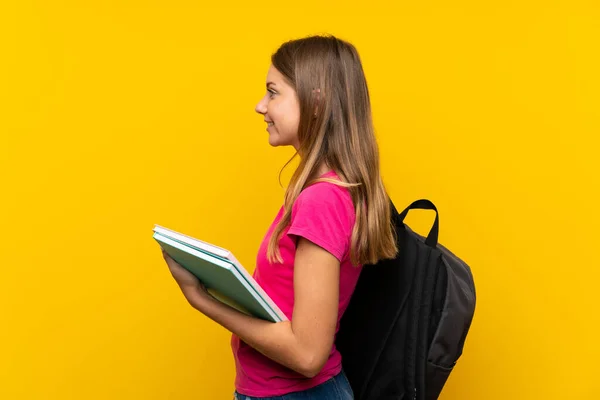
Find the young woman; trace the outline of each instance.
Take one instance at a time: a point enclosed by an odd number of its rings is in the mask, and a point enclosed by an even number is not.
[[[194,276],[163,253],[172,274],[189,303],[199,311],[232,332],[231,344],[237,370],[234,399],[253,399],[353,399],[352,391],[342,369],[341,357],[334,344],[340,320],[349,302],[363,265],[395,256],[397,252],[388,199],[380,174],[378,149],[372,124],[369,94],[360,59],[355,47],[349,43],[331,36],[313,36],[284,43],[272,56],[266,80],[266,93],[255,108],[265,119],[271,146],[294,146],[300,162],[287,188],[283,204],[267,232],[258,251],[254,278],[287,316],[290,321],[273,323],[248,316],[214,299]]]

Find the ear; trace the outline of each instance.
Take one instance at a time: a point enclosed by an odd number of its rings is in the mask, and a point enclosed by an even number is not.
[[[321,93],[320,88],[313,89],[313,94],[315,94],[316,99],[316,103],[314,112],[313,117],[315,117],[316,118],[319,108],[321,97]]]

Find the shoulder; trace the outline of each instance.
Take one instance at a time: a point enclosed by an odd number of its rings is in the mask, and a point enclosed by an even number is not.
[[[317,182],[303,189],[296,199],[294,206],[295,208],[302,207],[311,207],[321,211],[332,208],[348,214],[354,214],[354,208],[352,199],[349,190],[346,188],[330,182]]]
[[[290,227],[288,231],[288,235],[302,236],[310,241],[327,250],[335,256],[341,262],[347,255],[355,219],[354,206],[348,189],[330,182],[317,182],[305,188],[298,196],[292,207]]]

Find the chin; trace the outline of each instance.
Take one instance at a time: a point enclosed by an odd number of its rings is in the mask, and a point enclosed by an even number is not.
[[[277,135],[269,135],[269,144],[274,147],[285,146],[286,144],[287,143],[282,143],[281,138]]]
[[[291,137],[291,135],[286,134],[282,135],[277,131],[273,132],[269,132],[269,144],[274,147],[291,146],[295,147],[293,137]]]

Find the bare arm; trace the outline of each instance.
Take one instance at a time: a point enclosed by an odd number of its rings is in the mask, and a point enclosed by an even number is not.
[[[307,377],[313,377],[322,369],[330,354],[333,343],[338,311],[340,262],[330,252],[299,236],[295,258],[294,271],[294,309],[291,321],[273,323],[245,315],[237,310],[197,291],[191,291],[185,295],[192,306],[236,335],[247,344],[271,359]]]

